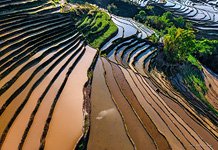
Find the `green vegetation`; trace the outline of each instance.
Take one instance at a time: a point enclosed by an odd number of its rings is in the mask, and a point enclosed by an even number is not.
[[[58,3],[61,1],[59,0],[52,0],[53,2]]]
[[[195,37],[193,31],[189,30],[185,30],[180,28],[172,27],[173,28],[168,28],[168,32],[165,36],[164,34],[164,54],[165,54],[168,61],[172,63],[183,62],[181,61],[186,61],[189,56],[190,55],[192,54],[195,48],[195,44],[194,39]]]
[[[213,47],[209,44],[208,40],[197,40],[195,36],[194,31],[190,29],[185,29],[177,28],[174,26],[172,27],[167,29],[167,33],[164,37],[164,46],[163,51],[166,59],[169,63],[174,64],[185,64],[185,69],[179,70],[178,72],[182,77],[182,79],[185,84],[194,95],[201,100],[216,114],[218,114],[216,110],[213,107],[206,99],[204,95],[206,94],[208,89],[207,88],[205,84],[204,77],[202,71],[202,66],[198,59],[197,60],[196,55],[203,54],[207,54],[212,53],[213,49]]]
[[[218,74],[218,66],[217,68],[218,64],[218,40],[211,40],[205,39],[201,41],[201,45],[202,44],[208,45],[213,48],[211,49],[206,48],[206,46],[204,46],[204,50],[203,48],[198,54],[197,52],[196,56],[201,62],[203,64],[209,68],[214,72]]]
[[[161,30],[165,30],[167,28],[172,26],[173,25],[173,21],[172,23],[169,18],[170,18],[171,14],[172,13],[167,12],[165,13],[161,16],[147,16],[146,23],[147,25],[155,29]]]
[[[196,39],[196,32],[193,28],[191,23],[187,21],[182,17],[176,17],[170,12],[165,12],[161,14],[156,14],[153,7],[147,7],[146,9],[142,10],[135,16],[135,20],[136,20],[155,30],[156,34],[154,34],[147,39],[157,44],[161,38],[164,45],[163,52],[164,56],[164,60],[169,64],[179,66],[183,65],[182,69],[176,69],[178,74],[181,76],[183,81],[188,88],[195,96],[201,100],[216,114],[218,114],[211,104],[207,101],[204,95],[206,94],[208,89],[205,84],[204,77],[202,71],[202,66],[198,58],[207,55],[211,55],[217,51],[218,44],[218,40]],[[168,70],[164,70],[165,73],[168,74]]]
[[[107,9],[110,13],[121,16],[126,17],[134,17],[137,12],[139,11],[139,7],[135,5],[133,5],[130,1],[126,0],[68,0],[69,2],[81,4],[89,3],[94,4],[102,8]]]
[[[191,63],[191,64],[195,66],[199,69],[201,69],[201,66],[199,61],[198,61],[196,56],[203,55],[205,55],[212,54],[214,50],[215,51],[213,44],[217,43],[217,41],[210,41],[205,39],[203,40],[197,40],[195,36],[194,31],[189,29],[188,30],[179,28],[176,28],[174,25],[173,27],[167,29],[167,34],[164,35],[164,53],[168,61],[172,63],[175,63],[187,61]]]
[[[87,74],[88,78],[92,78],[93,76],[93,71],[88,72],[88,76]]]
[[[159,34],[153,34],[150,36],[146,38],[153,43],[159,43],[161,36],[160,32]]]
[[[209,55],[213,54],[216,50],[218,46],[218,40],[197,39],[195,33],[196,35],[196,31],[192,28],[192,23],[187,21],[182,17],[176,17],[170,12],[165,12],[161,13],[161,11],[157,12],[153,6],[148,6],[143,10],[139,11],[139,12],[135,17],[136,20],[142,23],[156,31],[156,35],[153,35],[147,39],[155,43],[158,42],[160,38],[163,38],[164,48],[165,49],[163,49],[168,61],[172,63],[176,63],[184,61],[188,61],[192,64],[200,68],[200,64],[197,59],[198,57],[196,56]]]
[[[165,31],[169,28],[173,26],[177,27],[178,28],[188,29],[192,28],[192,24],[189,22],[184,20],[184,19],[182,16],[178,17],[174,17],[172,13],[170,12],[165,12],[159,11],[158,14],[156,10],[154,10],[154,7],[148,6],[147,6],[145,10],[141,10],[134,18],[138,21],[145,24],[145,25],[150,27],[159,32],[161,31]]]
[[[184,82],[192,93],[206,104],[211,111],[215,114],[218,115],[218,113],[216,109],[208,102],[204,95],[206,94],[208,89],[207,88],[205,84],[204,78],[201,71],[197,69],[190,65],[186,65],[186,66],[182,71],[181,69],[180,74],[183,78],[183,80]]]
[[[194,57],[194,56],[190,55],[187,57],[187,61],[191,63],[192,65],[196,66],[199,70],[202,69],[200,62]]]
[[[206,95],[207,90],[208,90],[206,86],[205,85],[204,80],[202,75],[199,74],[201,73],[197,71],[199,70],[193,70],[192,67],[187,67],[185,68],[187,69],[182,71],[182,75],[184,76],[184,81],[190,90],[199,98],[203,100],[205,100],[204,95],[205,93]]]
[[[155,34],[147,38],[154,43],[158,43],[162,41],[164,45],[163,52],[165,61],[170,64],[175,65],[179,65],[183,64],[186,70],[181,69],[177,71],[181,76],[183,81],[194,95],[206,103],[208,107],[212,108],[204,96],[208,90],[205,84],[204,78],[202,72],[202,66],[198,58],[207,55],[213,54],[214,49],[217,45],[217,41],[211,41],[204,39],[196,39],[196,32],[193,28],[191,23],[187,21],[182,17],[176,17],[170,12],[165,12],[157,7],[147,6],[145,9],[141,10],[135,15],[134,19],[155,30]],[[96,6],[85,3],[87,4],[79,5],[71,10],[76,21],[76,25],[83,35],[84,35],[91,46],[98,49],[113,36],[115,35],[118,29],[111,19],[107,13],[100,9]],[[118,10],[115,0],[111,1],[109,0],[104,3],[100,1],[93,2],[108,9],[111,13],[119,14],[120,9]],[[71,0],[74,2],[80,3],[84,3],[86,1],[78,0]],[[91,74],[88,75],[92,76]]]
[[[139,11],[139,13],[135,15],[135,20],[139,21],[140,22],[145,23],[146,19],[147,19],[147,15],[145,11],[144,10],[140,10],[142,11]]]
[[[109,15],[104,11],[95,6],[88,4],[84,4],[86,5],[81,5],[76,8],[72,8],[74,9],[70,10],[76,14],[78,15],[77,16],[77,21],[76,25],[86,38],[90,45],[95,48],[98,49],[113,36],[117,33],[118,29],[117,27],[111,19]],[[74,15],[74,20],[75,18],[76,15]]]
[[[206,92],[207,93],[208,89],[206,86],[204,78],[202,71],[202,66],[198,59],[195,56],[196,53],[210,53],[212,48],[204,42],[196,40],[194,35],[192,31],[179,28],[172,28],[169,30],[173,30],[168,33],[164,38],[164,53],[167,61],[171,63],[172,64],[184,64],[184,68],[180,70],[176,71],[181,75],[183,81],[190,91],[198,98],[205,103],[208,107],[212,111],[217,115],[218,115],[218,113],[214,108],[207,100],[205,97]]]
[[[53,5],[56,6],[58,4],[60,4],[60,0],[52,0]]]

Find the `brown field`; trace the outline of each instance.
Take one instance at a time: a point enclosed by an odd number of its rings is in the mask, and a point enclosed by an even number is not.
[[[154,149],[155,147],[155,143],[154,145],[153,141],[143,126],[141,122],[133,109],[121,92],[115,80],[111,71],[110,72],[111,68],[110,63],[108,62],[104,59],[103,61],[105,70],[106,72],[106,80],[109,88],[114,98],[114,100],[118,107],[124,118],[124,121],[126,125],[131,138],[132,138],[135,145],[138,149],[142,149],[146,144],[146,148],[150,149]]]
[[[93,5],[83,5],[65,4],[63,0],[61,5],[49,1],[25,0],[0,0],[0,150],[73,150],[155,150],[201,150],[218,149],[217,115],[201,101],[195,98],[182,81],[179,74],[175,74],[176,81],[159,70],[157,63],[161,56],[159,44],[151,42],[147,37],[154,33],[152,29],[129,18],[124,18],[107,13],[111,17],[118,29],[117,35],[111,35],[102,48],[94,49],[89,46],[89,41],[96,42],[89,39],[92,34],[94,38],[100,35],[106,36],[105,31],[110,26],[98,21],[104,11]],[[218,110],[218,76],[214,74],[208,69],[203,67],[205,81],[208,91],[205,96],[208,101],[214,108]],[[86,36],[86,28],[77,28],[86,14],[92,19],[90,35]],[[173,69],[165,65],[164,61],[162,67],[173,73]],[[174,10],[174,6],[167,6]],[[185,93],[179,92],[181,88]],[[99,28],[102,30],[93,31]],[[96,15],[93,20],[92,15]]]
[[[60,75],[55,81],[52,86],[49,90],[47,94],[45,96],[35,116],[35,118],[31,128],[27,136],[27,138],[24,144],[24,149],[29,149],[35,147],[35,148],[39,148],[40,144],[40,138],[42,134],[45,122],[48,116],[50,108],[54,99],[55,99],[55,96],[59,89],[61,84],[62,83],[64,79],[63,77],[67,72],[68,69],[72,63],[76,60],[74,59],[71,64],[70,63],[67,67]],[[60,68],[66,61],[70,56],[68,56],[65,61],[63,61],[57,66],[55,68],[45,79],[43,83],[43,84],[40,85],[36,91],[38,91],[41,89],[45,90],[46,86],[50,83],[52,79],[58,71]],[[36,140],[31,140],[31,139],[35,139]],[[38,93],[39,96],[39,93],[37,92],[36,94]]]
[[[99,58],[93,75],[92,91],[91,100],[91,124],[89,141],[88,145],[88,149],[93,150],[111,149],[118,150],[122,149],[129,150],[133,149],[133,146],[126,132],[126,128],[123,122],[122,117],[117,109],[116,105],[114,103],[105,81],[104,72],[101,60]]]
[[[45,148],[48,149],[69,149],[74,148],[74,146],[82,135],[83,119],[83,112],[81,108],[83,107],[83,87],[85,83],[87,80],[87,70],[91,64],[92,61],[94,57],[96,51],[93,49],[89,47],[87,47],[87,49],[85,53],[71,75],[70,76],[68,80],[64,90],[59,99],[53,115],[53,116],[46,140]],[[71,93],[75,93],[76,94],[71,94]]]

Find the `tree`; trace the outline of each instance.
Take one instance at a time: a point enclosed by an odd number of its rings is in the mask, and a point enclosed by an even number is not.
[[[173,22],[171,21],[173,17],[172,14],[173,13],[167,12],[165,13],[161,16],[147,16],[147,23],[145,23],[152,27],[158,30],[166,30],[166,29],[171,27],[172,25],[173,27]]]
[[[143,23],[146,21],[146,17],[147,15],[145,11],[143,10],[139,11],[139,12],[135,17],[136,20]]]
[[[168,33],[164,36],[164,53],[166,57],[168,60],[169,61],[173,63],[179,62],[187,60],[188,56],[191,55],[196,48],[195,45],[195,40],[194,42],[195,37],[194,32],[191,30],[187,30],[179,28],[173,27],[168,29]]]
[[[185,21],[183,17],[181,16],[179,17],[174,17],[174,24],[177,26],[175,27],[185,28]]]
[[[118,14],[119,11],[117,7],[113,2],[112,4],[108,5],[107,8],[109,11],[110,12],[116,14]]]

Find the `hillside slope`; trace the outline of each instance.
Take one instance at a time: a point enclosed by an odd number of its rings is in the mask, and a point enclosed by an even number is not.
[[[109,14],[108,12],[93,5],[63,4],[45,0],[1,0],[0,5],[0,149],[6,150],[27,149],[69,150],[74,149],[154,149],[218,149],[217,115],[204,103],[197,98],[193,94],[181,80],[179,74],[174,73],[174,68],[165,63],[162,59],[158,59],[161,55],[162,44],[150,42],[149,37],[155,34],[154,30],[141,24],[130,18],[125,18]],[[203,67],[206,85],[209,89],[205,96],[209,103],[217,110],[218,81],[216,76]],[[164,75],[165,70],[170,71],[171,76]]]

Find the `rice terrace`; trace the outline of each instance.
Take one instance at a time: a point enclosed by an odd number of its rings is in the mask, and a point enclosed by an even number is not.
[[[78,0],[0,0],[0,150],[87,150],[172,150],[218,150],[218,0],[212,0]]]

